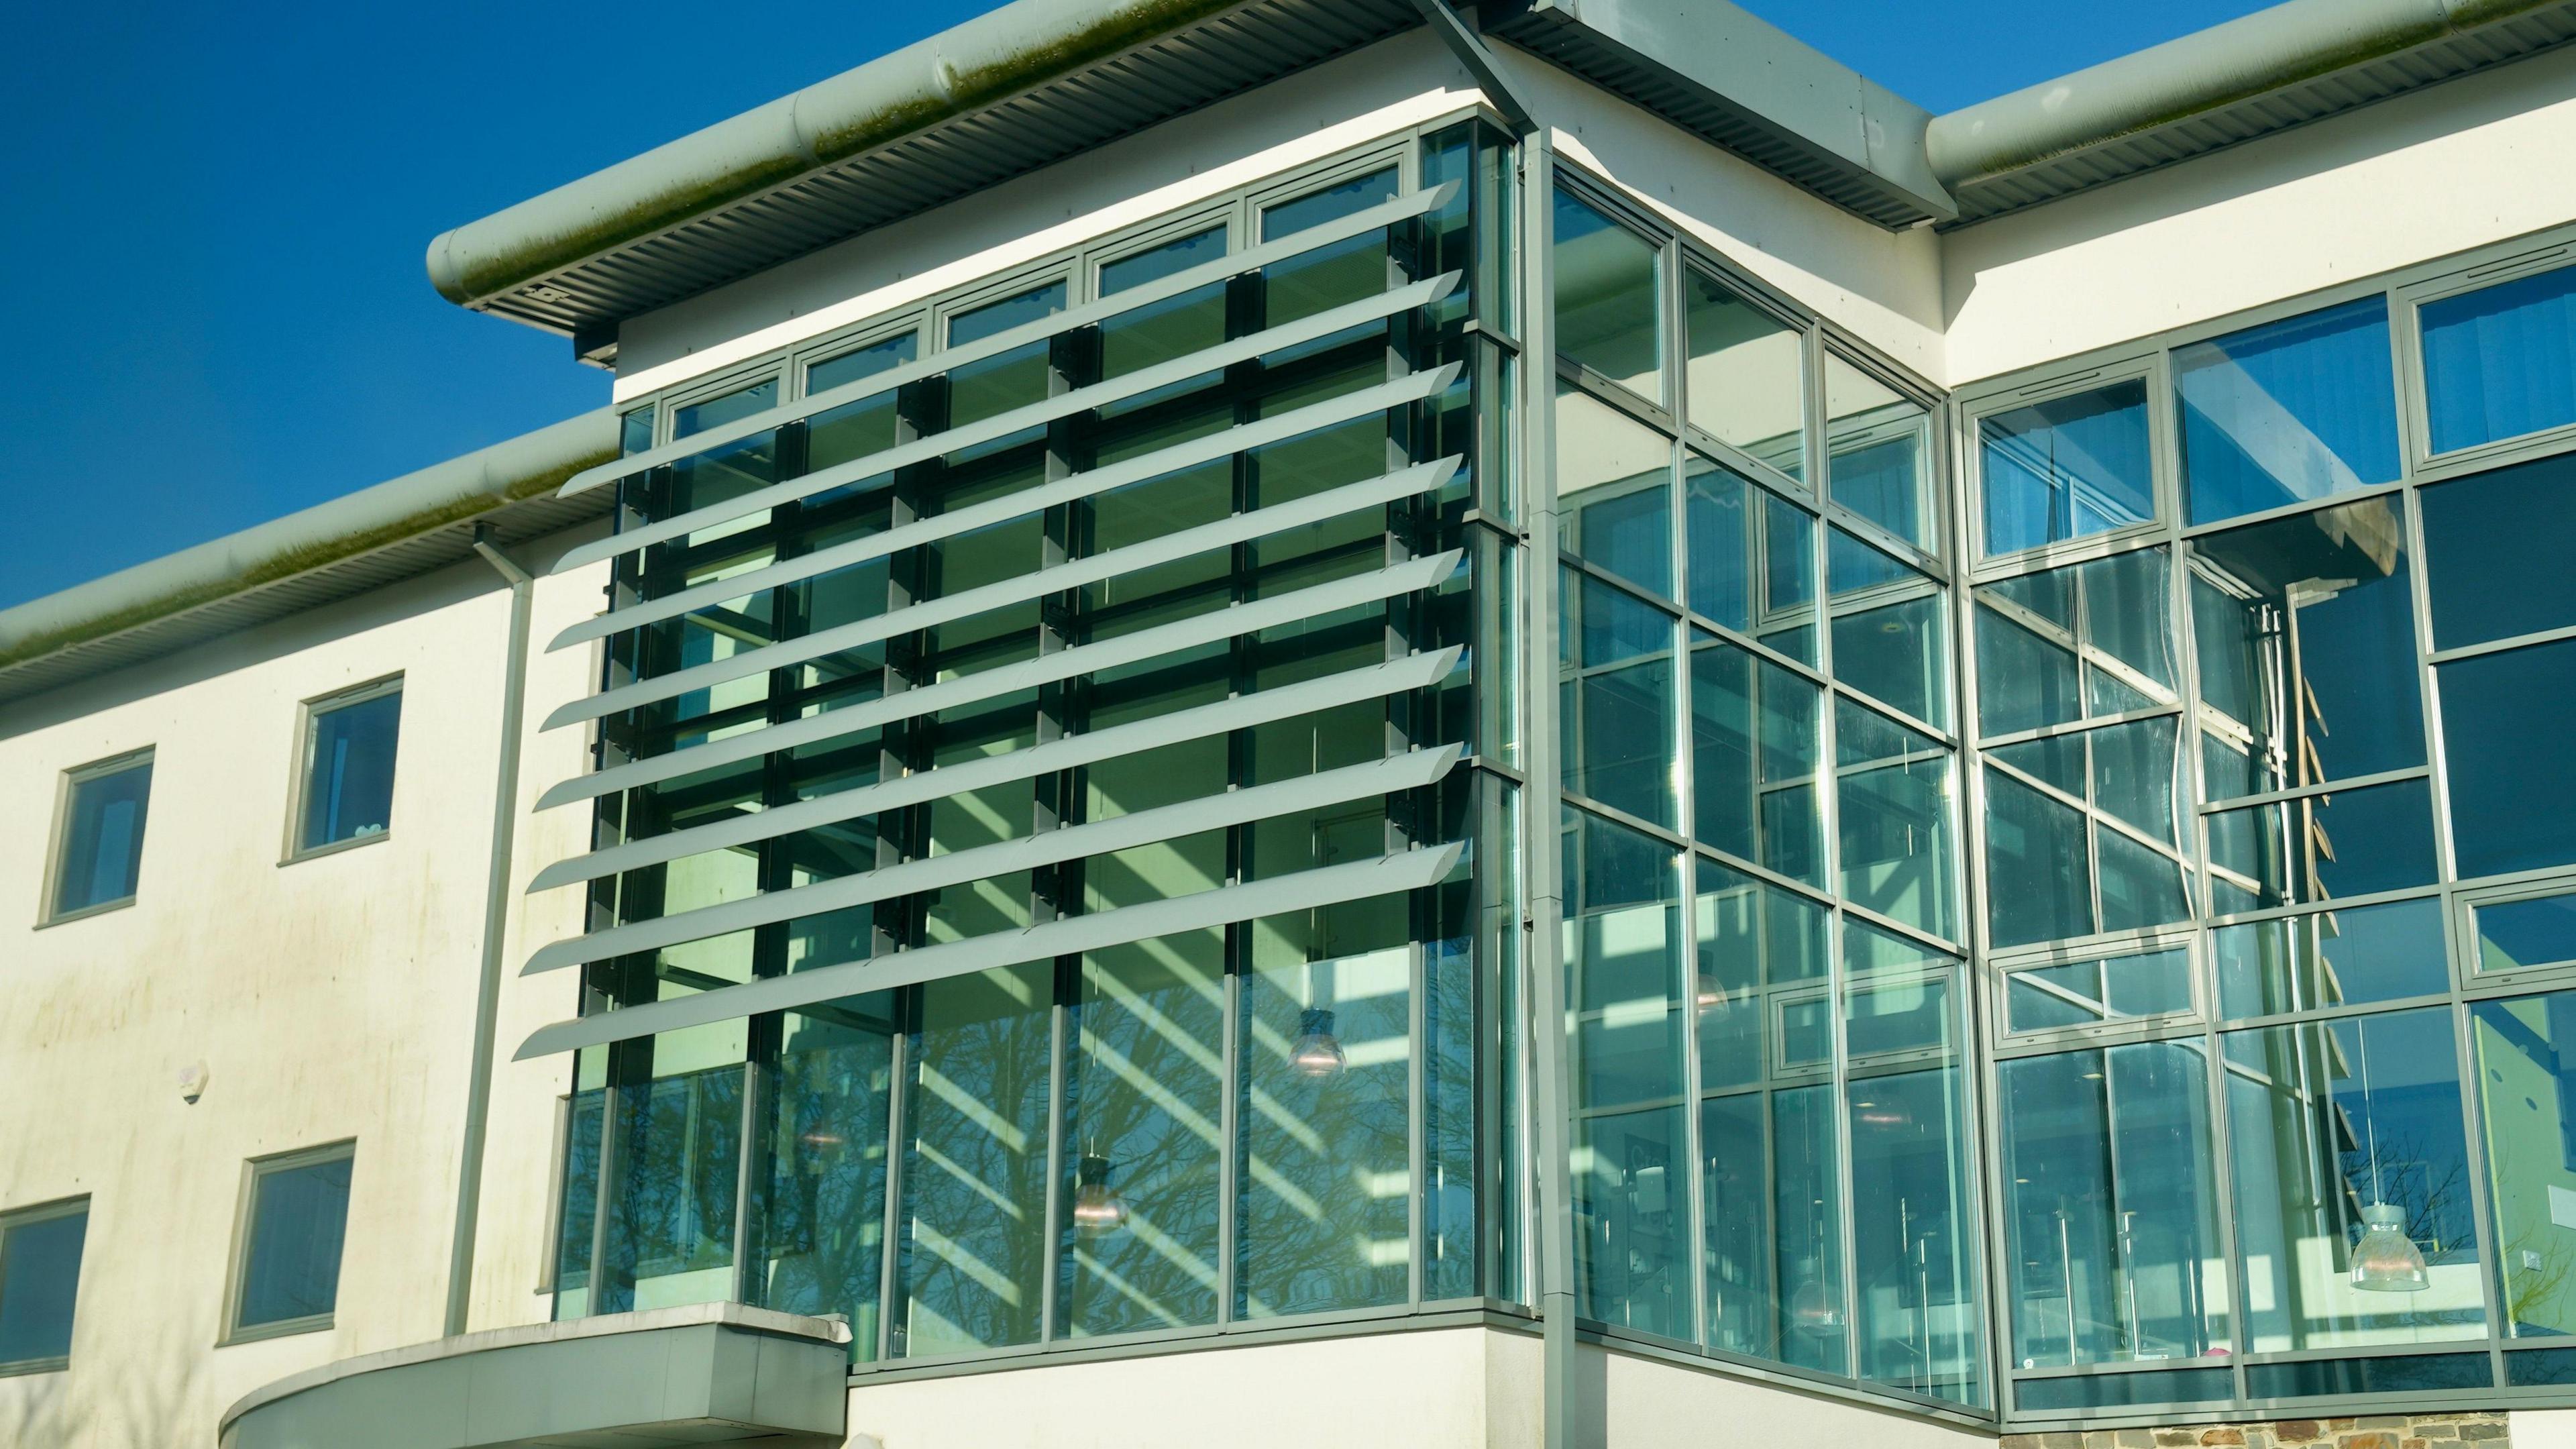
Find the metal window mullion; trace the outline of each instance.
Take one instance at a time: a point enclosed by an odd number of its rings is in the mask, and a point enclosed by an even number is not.
[[[2460,999],[2455,984],[2449,1008],[2455,1047],[2455,1078],[2461,1085],[2465,1156],[2471,1195],[2471,1244],[2478,1252],[2491,1386],[2506,1384],[2503,1341],[2506,1324],[2502,1294],[2504,1244],[2491,1228],[2484,1123],[2485,1082],[2476,1065],[2474,1016],[2470,1003]]]
[[[1426,1230],[1425,1193],[1429,1176],[1426,1169],[1426,1094],[1428,1079],[1424,1057],[1427,1039],[1426,1002],[1428,987],[1428,948],[1420,931],[1408,948],[1408,980],[1410,992],[1407,1021],[1408,1041],[1408,1243],[1407,1304],[1418,1311],[1424,1299]]]
[[[908,1021],[917,1006],[918,990],[901,992],[897,1004],[897,1028],[890,1037],[886,1146],[886,1183],[882,1213],[878,1299],[876,1363],[894,1358],[894,1337],[901,1268],[899,1246],[903,1217],[903,1172],[909,1128],[912,1037]]]

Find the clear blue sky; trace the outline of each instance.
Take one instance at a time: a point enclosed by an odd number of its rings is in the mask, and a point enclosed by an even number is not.
[[[903,4],[771,0],[755,9],[646,0],[614,6],[536,7],[467,0],[427,10],[369,5],[142,3],[43,5],[21,12],[0,62],[0,427],[0,607],[36,597],[603,404],[607,374],[573,364],[565,340],[450,306],[427,286],[421,257],[435,233],[869,59],[990,6],[983,0],[919,0]],[[1935,111],[1957,107],[2259,8],[2253,0],[2170,0],[2159,6],[2069,6],[2037,0],[1743,0],[1758,13]]]

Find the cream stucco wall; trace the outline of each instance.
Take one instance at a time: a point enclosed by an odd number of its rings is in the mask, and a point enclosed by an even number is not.
[[[0,1445],[212,1445],[218,1412],[240,1394],[296,1369],[440,1336],[479,964],[509,596],[479,561],[0,710],[0,1210],[87,1193],[90,1213],[68,1371],[0,1378]],[[218,1348],[245,1159],[353,1138],[357,1146],[336,1324],[331,1330]],[[405,680],[391,828],[379,842],[281,866],[300,701],[398,671]],[[493,1110],[476,1327],[545,1316],[537,1294],[555,1098],[568,1072],[561,1060],[502,1071]],[[149,744],[156,754],[136,903],[129,908],[37,928],[53,804],[62,770]],[[588,815],[573,810],[522,823],[518,876],[582,847]],[[502,1055],[534,1024],[570,1013],[569,985],[523,991],[512,976],[503,997]],[[598,606],[597,576],[540,583],[535,610],[538,641]],[[591,653],[537,657],[528,702],[531,718],[587,686]],[[523,795],[582,768],[584,743],[577,732],[528,738]],[[511,969],[522,945],[578,929],[577,901],[542,900],[512,921]],[[177,1074],[197,1062],[210,1073],[201,1101],[183,1101]]]

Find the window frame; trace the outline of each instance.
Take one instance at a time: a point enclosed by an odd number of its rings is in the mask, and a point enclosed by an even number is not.
[[[89,1194],[79,1194],[0,1212],[0,1241],[13,1229],[79,1214],[88,1217],[93,1197]],[[66,1371],[70,1365],[70,1354],[18,1360],[0,1360],[0,1379]],[[81,1285],[76,1277],[72,1307],[73,1325],[77,1326]],[[86,1250],[87,1225],[84,1224],[82,1258],[85,1266],[89,1256]],[[0,1293],[5,1293],[5,1283],[0,1283]]]
[[[108,913],[135,905],[139,899],[142,843],[135,845],[135,888],[122,896],[67,910],[58,909],[63,870],[69,863],[67,851],[74,798],[81,785],[133,769],[150,767],[157,762],[157,745],[148,745],[59,771],[47,861],[43,875],[37,925],[39,929]],[[148,828],[150,793],[148,786],[145,795],[145,815]]]
[[[2482,472],[2511,461],[2563,451],[2576,442],[2576,421],[2436,454],[2431,445],[2429,378],[2424,361],[2421,309],[2425,306],[2549,272],[2576,269],[2576,229],[2562,227],[2480,250],[2465,264],[2456,258],[2439,274],[2390,286],[2392,336],[2399,352],[2404,476],[2423,482],[2458,473]],[[2555,241],[2534,240],[2555,234]]]
[[[330,1311],[244,1327],[239,1320],[248,1279],[261,1180],[276,1172],[344,1160],[351,1163],[353,1198],[356,1137],[244,1160],[229,1254],[221,1328],[215,1347],[223,1347],[335,1328],[339,1285],[335,1272],[334,1305]],[[345,1216],[340,1271],[346,1268],[346,1220]]]
[[[305,811],[312,782],[315,733],[321,717],[341,709],[404,693],[405,672],[396,672],[303,700],[298,705],[291,759],[284,847],[278,864],[282,867],[387,840],[393,835],[392,804],[389,793],[386,825],[382,830],[315,845],[304,844]],[[397,714],[397,780],[399,776],[399,706]]]
[[[1956,448],[1962,483],[1957,511],[1968,535],[1970,581],[1981,584],[2001,578],[2054,568],[2118,552],[2141,539],[2161,537],[2181,514],[2179,434],[2169,404],[2173,395],[2169,351],[2179,340],[2145,349],[2134,343],[2092,362],[1958,394]],[[1985,532],[1987,494],[1982,429],[1988,419],[2029,406],[2105,390],[2130,382],[2143,382],[2148,426],[2151,510],[2148,519],[2075,537],[1999,553],[1987,550]]]

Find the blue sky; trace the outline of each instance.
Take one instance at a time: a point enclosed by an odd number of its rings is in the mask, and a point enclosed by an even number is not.
[[[427,286],[421,257],[433,234],[903,45],[989,6],[981,0],[918,0],[905,6],[770,0],[755,10],[654,0],[548,10],[464,0],[433,10],[275,3],[243,9],[144,0],[134,5],[34,6],[18,19],[0,63],[0,338],[2,608],[264,520],[604,403],[607,374],[574,364],[564,340],[449,306]],[[2259,8],[2252,0],[2170,0],[2153,7],[1982,0],[1946,6],[1879,0],[1743,0],[1751,9],[1935,111],[1974,102]]]

